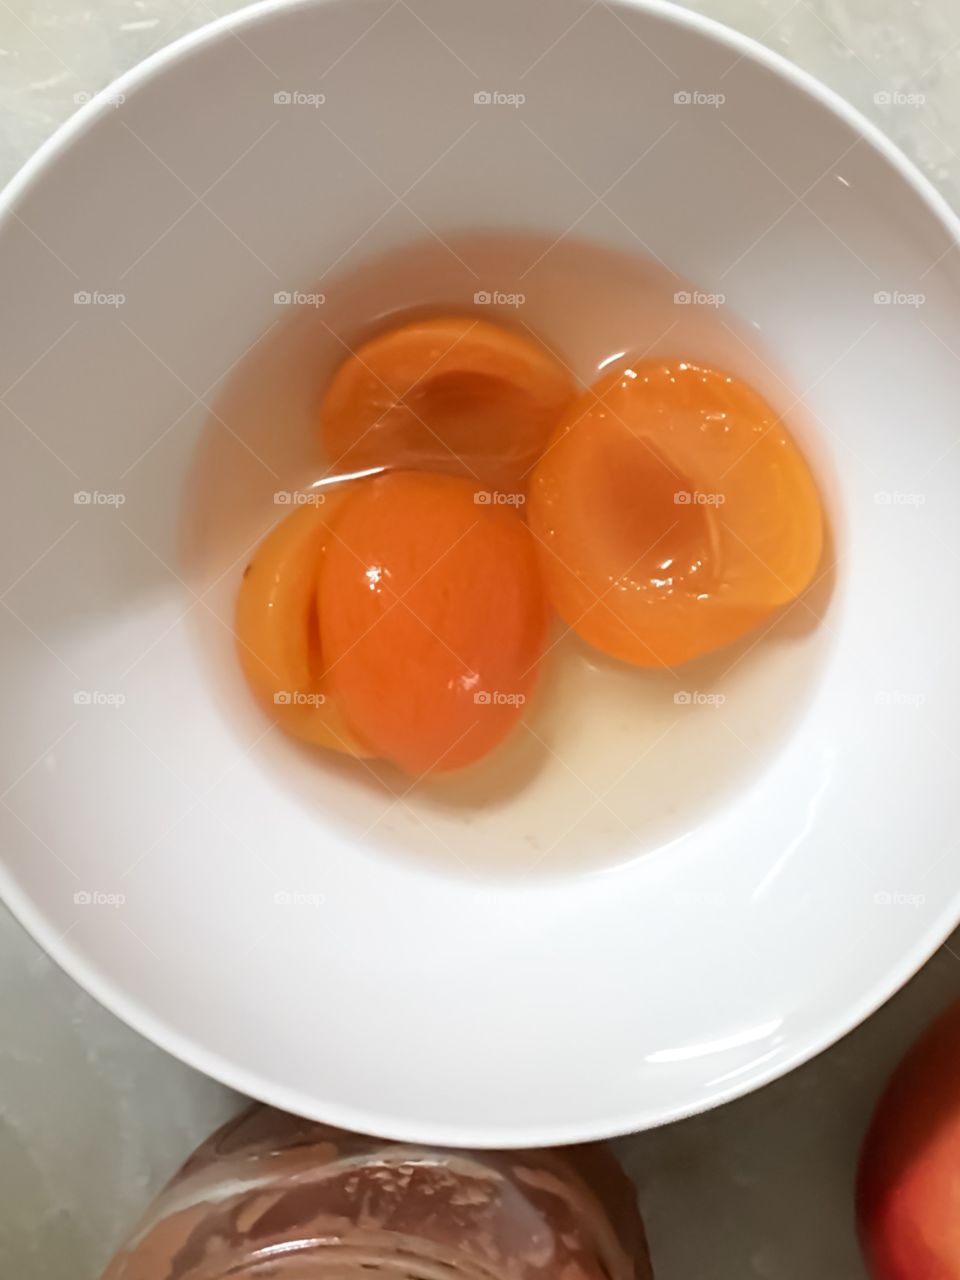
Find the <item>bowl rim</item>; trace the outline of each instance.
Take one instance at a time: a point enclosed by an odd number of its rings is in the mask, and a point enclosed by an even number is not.
[[[910,948],[841,1015],[829,1020],[774,1063],[759,1063],[694,1102],[661,1109],[638,1106],[617,1118],[564,1126],[469,1127],[407,1121],[403,1116],[370,1113],[280,1085],[208,1048],[153,1013],[52,928],[40,907],[15,882],[0,861],[0,896],[18,921],[56,964],[105,1008],[166,1052],[230,1089],[288,1111],[346,1129],[404,1142],[485,1149],[512,1149],[564,1145],[613,1138],[681,1120],[738,1099],[794,1070],[826,1050],[872,1015],[919,971],[960,923],[960,889]],[[609,6],[646,14],[700,34],[799,89],[843,121],[884,158],[956,242],[960,243],[960,217],[926,176],[883,131],[835,91],[779,53],[717,20],[666,0],[604,0]],[[159,72],[202,47],[240,29],[288,11],[342,3],[346,0],[257,0],[253,4],[217,18],[149,55],[85,102],[40,145],[0,191],[0,225],[17,214],[15,206],[52,162],[114,106],[117,95],[146,83]]]

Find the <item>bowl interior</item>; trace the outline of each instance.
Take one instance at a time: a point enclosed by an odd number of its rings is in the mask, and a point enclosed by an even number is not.
[[[956,434],[958,298],[954,223],[933,195],[867,127],[766,54],[670,6],[502,0],[455,8],[436,0],[264,5],[179,45],[80,114],[8,192],[0,221],[0,296],[12,321],[0,355],[4,453],[2,822],[3,890],[47,948],[113,1008],[170,1049],[242,1089],[305,1114],[390,1135],[496,1145],[571,1140],[653,1124],[741,1092],[825,1045],[900,983],[955,921],[950,743],[956,697],[947,573],[958,539]],[[723,706],[675,703],[672,682],[629,711],[638,733],[625,775],[604,759],[603,717],[557,731],[561,750],[520,753],[509,772],[558,783],[518,819],[516,785],[486,811],[462,790],[407,796],[389,779],[316,764],[280,742],[243,698],[230,650],[229,605],[251,545],[312,464],[305,432],[323,377],[359,334],[409,304],[486,308],[539,333],[583,378],[615,346],[717,360],[757,381],[803,440],[828,497],[834,549],[821,584],[760,643],[684,674],[684,692],[724,692]],[[525,864],[517,831],[540,841]]]
[[[537,878],[606,867],[649,853],[685,833],[755,779],[763,763],[777,751],[805,706],[830,648],[831,628],[819,626],[835,587],[831,548],[812,588],[792,607],[735,646],[681,668],[639,673],[590,649],[558,623],[550,638],[540,686],[504,747],[470,770],[411,779],[377,763],[360,764],[300,747],[281,733],[264,734],[267,722],[246,691],[236,658],[232,622],[239,580],[258,540],[300,500],[317,500],[316,483],[337,461],[323,456],[316,420],[324,389],[349,348],[414,312],[459,310],[472,318],[492,314],[521,333],[541,336],[584,386],[593,383],[604,364],[626,350],[697,358],[715,367],[738,369],[782,406],[816,453],[816,435],[787,386],[718,304],[687,302],[702,295],[657,262],[570,237],[557,244],[555,234],[451,234],[404,244],[307,290],[281,291],[271,326],[225,381],[201,436],[184,503],[180,572],[206,606],[190,614],[209,684],[239,741],[315,817],[372,851],[418,860],[449,876]],[[827,490],[838,489],[821,457]],[[521,500],[523,496],[482,492],[484,496]],[[438,451],[436,466],[452,462]]]

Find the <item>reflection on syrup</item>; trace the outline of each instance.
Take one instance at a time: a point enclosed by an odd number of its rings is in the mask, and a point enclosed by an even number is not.
[[[823,568],[806,594],[738,644],[674,669],[639,672],[588,648],[556,624],[539,688],[524,709],[523,721],[501,748],[468,770],[411,782],[383,763],[341,760],[282,739],[251,705],[233,654],[232,617],[237,584],[253,549],[298,500],[331,476],[316,433],[318,406],[332,375],[352,348],[411,314],[478,314],[540,338],[585,386],[626,352],[677,358],[688,356],[742,375],[779,410],[795,399],[730,321],[709,307],[676,305],[677,278],[656,264],[571,240],[554,246],[535,236],[510,237],[466,236],[447,240],[475,275],[432,242],[374,261],[323,285],[326,305],[287,313],[240,364],[221,395],[200,444],[184,521],[183,572],[194,591],[204,592],[217,617],[195,610],[200,650],[224,713],[255,754],[283,787],[357,843],[358,853],[400,848],[457,871],[498,874],[600,869],[679,837],[762,772],[808,699],[831,634],[817,625],[831,594],[832,574]],[[498,309],[473,303],[478,278],[526,299],[521,307]],[[816,470],[820,458],[793,410],[789,426]]]

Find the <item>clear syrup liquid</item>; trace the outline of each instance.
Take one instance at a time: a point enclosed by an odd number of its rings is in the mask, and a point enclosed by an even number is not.
[[[542,875],[595,871],[650,852],[681,837],[759,779],[805,706],[829,650],[830,628],[821,624],[834,585],[828,566],[805,595],[740,643],[671,671],[639,670],[605,658],[557,624],[536,695],[510,738],[487,759],[464,771],[412,781],[387,764],[354,761],[290,741],[258,711],[244,685],[233,649],[232,614],[240,577],[260,539],[292,508],[275,495],[302,493],[331,473],[317,430],[319,403],[332,372],[360,342],[414,314],[466,313],[501,322],[538,337],[587,386],[619,356],[671,356],[723,368],[749,379],[785,417],[824,482],[816,445],[788,386],[747,327],[735,321],[722,305],[675,299],[697,291],[658,263],[569,238],[464,235],[430,240],[303,286],[303,301],[278,305],[274,322],[233,369],[200,441],[186,504],[182,555],[184,577],[215,612],[194,611],[200,649],[223,713],[275,782],[353,839],[363,853],[430,860],[456,875]]]

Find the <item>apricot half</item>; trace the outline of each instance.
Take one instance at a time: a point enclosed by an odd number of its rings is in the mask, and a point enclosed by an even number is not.
[[[338,516],[319,585],[320,634],[330,688],[352,730],[378,754],[414,776],[458,768],[476,761],[493,749],[518,721],[535,682],[548,621],[534,545],[526,525],[513,509],[478,503],[476,486],[459,477],[402,471],[360,482]]]
[[[346,496],[340,492],[328,495],[308,495],[313,500],[290,513],[260,544],[243,578],[236,605],[235,628],[239,658],[246,679],[257,700],[286,733],[304,741],[362,757],[370,754],[350,732],[326,686],[317,615],[317,589],[330,539],[330,522]]]
[[[523,491],[530,471],[561,416],[574,397],[574,384],[562,366],[535,341],[491,322],[466,316],[418,320],[377,336],[360,347],[336,372],[321,408],[321,434],[332,467],[353,470],[380,467],[454,472],[507,493]]]
[[[737,640],[809,585],[822,555],[823,523],[819,494],[808,464],[781,421],[763,398],[738,378],[690,363],[649,360],[610,373],[568,411],[535,471],[529,494],[528,520],[537,541],[549,599],[567,624],[601,651],[640,667],[673,666]]]

